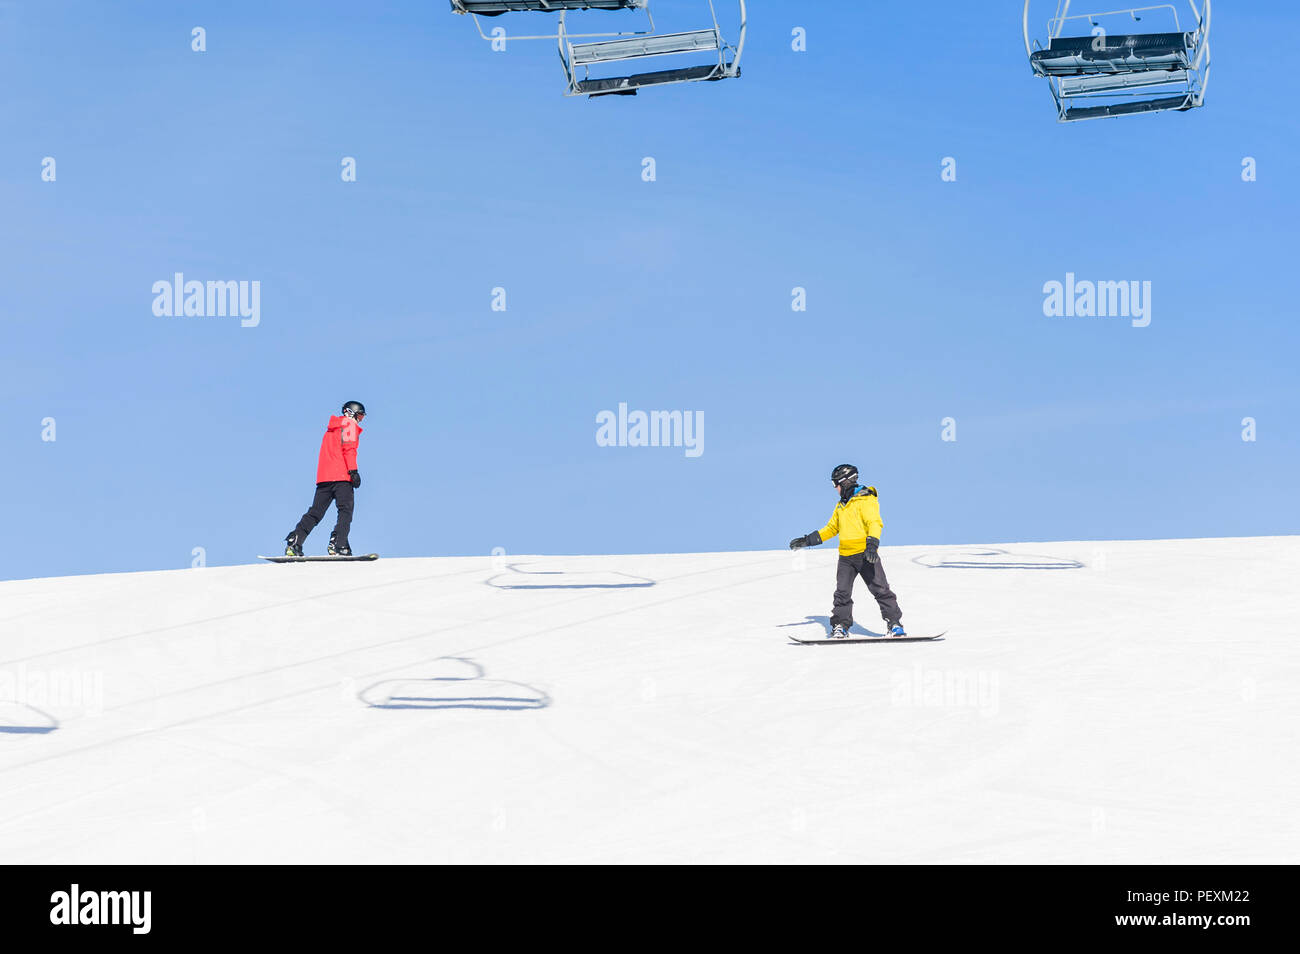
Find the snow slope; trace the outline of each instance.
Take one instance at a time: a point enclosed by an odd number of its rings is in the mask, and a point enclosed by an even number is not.
[[[882,549],[910,631],[949,628],[938,643],[798,646],[786,634],[817,631],[833,591],[834,552],[382,560],[368,565],[256,565],[0,583],[0,730],[0,862],[1291,862],[1300,861],[1297,827],[1300,537]],[[880,629],[869,597],[858,622]]]

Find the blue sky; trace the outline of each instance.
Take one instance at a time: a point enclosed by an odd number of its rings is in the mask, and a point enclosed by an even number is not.
[[[830,467],[851,460],[879,488],[888,544],[1297,533],[1296,246],[1298,132],[1277,98],[1299,12],[1283,1],[1219,6],[1213,25],[1214,69],[1204,109],[1058,126],[1047,87],[1029,73],[1020,36],[1020,3],[943,3],[923,17],[903,5],[754,3],[741,80],[652,90],[634,98],[568,99],[552,43],[494,54],[444,2],[9,2],[0,2],[0,365],[9,489],[0,578],[189,566],[195,546],[214,564],[242,563],[277,549],[312,497],[316,451],[327,417],[349,398],[368,404],[353,547],[390,556],[722,550],[776,547],[824,522],[831,508]],[[1044,317],[1042,284],[1070,272],[1082,278],[1152,282],[1152,323]],[[151,285],[179,271],[191,279],[260,281],[261,320],[155,317]],[[596,445],[596,414],[619,406],[702,413],[705,452]],[[703,2],[653,0],[662,28],[697,27]],[[1241,181],[1242,157],[1258,160],[1258,182]],[[340,181],[342,157],[356,157],[357,182]],[[807,29],[808,52],[790,50],[792,28]],[[790,310],[793,287],[807,288],[808,311]],[[192,27],[206,28],[207,52],[190,50]],[[940,181],[944,156],[957,159],[957,182]],[[1257,419],[1258,440],[1242,441],[1242,417]],[[957,420],[957,441],[940,440],[942,418]],[[55,157],[57,181],[41,181],[43,157]],[[507,311],[490,309],[496,286],[507,289]],[[657,160],[657,181],[641,180],[645,156]],[[307,550],[323,552],[332,515]]]

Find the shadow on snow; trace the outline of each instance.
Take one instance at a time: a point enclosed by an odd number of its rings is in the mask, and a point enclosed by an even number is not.
[[[548,708],[552,700],[546,692],[520,682],[487,678],[481,665],[470,659],[459,657],[445,657],[436,662],[457,664],[462,674],[453,675],[382,680],[358,692],[358,698],[370,708],[418,710],[466,709],[512,711]]]
[[[912,562],[930,568],[1055,570],[1084,568],[1085,564],[1080,561],[1028,554],[1017,554],[999,548],[975,548],[967,550],[925,553],[913,558]]]
[[[0,734],[46,734],[59,729],[59,722],[55,717],[29,704],[18,702],[0,700]]]
[[[534,570],[521,569],[522,564],[507,564],[506,572],[497,574],[485,581],[486,585],[501,589],[610,589],[641,588],[655,586],[657,581],[617,571],[589,571],[581,572]],[[547,576],[553,579],[534,579]]]

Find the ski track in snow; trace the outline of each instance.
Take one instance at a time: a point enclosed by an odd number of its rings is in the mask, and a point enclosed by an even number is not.
[[[785,637],[819,631],[833,591],[834,550],[586,557],[383,559],[375,563],[255,565],[0,583],[0,787],[0,860],[5,863],[464,862],[893,862],[1202,863],[1298,861],[1296,763],[1300,537],[1005,545],[881,549],[911,632],[950,631],[943,642],[807,648]],[[857,622],[880,632],[875,603],[857,586]]]

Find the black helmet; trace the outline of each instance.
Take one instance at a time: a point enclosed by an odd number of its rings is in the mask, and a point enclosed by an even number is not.
[[[832,482],[838,487],[842,487],[846,482],[855,482],[858,477],[858,471],[857,467],[851,464],[842,464],[835,467],[832,472],[831,477]]]
[[[352,418],[362,417],[366,414],[366,410],[363,404],[358,401],[349,401],[342,406],[342,415]]]

